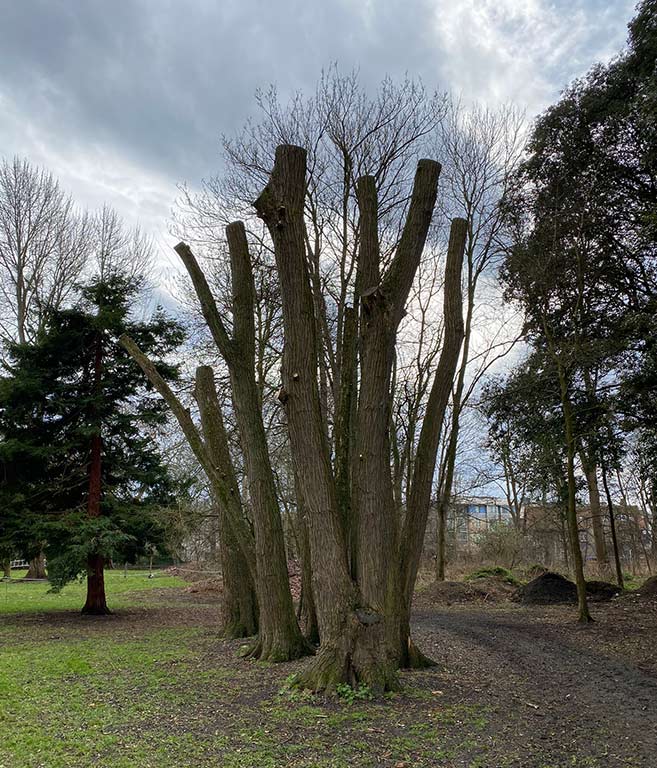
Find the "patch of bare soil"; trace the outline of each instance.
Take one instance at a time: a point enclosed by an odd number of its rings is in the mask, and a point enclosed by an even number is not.
[[[492,612],[472,607],[417,614],[415,628],[422,647],[439,662],[449,680],[445,687],[460,692],[464,701],[476,703],[488,702],[495,713],[483,737],[493,745],[483,766],[494,768],[503,765],[531,768],[576,766],[656,768],[657,761],[657,602],[626,596],[593,608],[595,623],[585,627],[576,624],[574,608],[561,606],[500,608]]]

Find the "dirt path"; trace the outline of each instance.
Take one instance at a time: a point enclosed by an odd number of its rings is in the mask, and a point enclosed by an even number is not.
[[[657,675],[643,654],[638,661],[633,658],[634,638],[624,634],[613,615],[603,614],[600,622],[590,627],[579,627],[572,622],[572,610],[563,621],[558,608],[545,613],[523,610],[485,610],[469,608],[421,613],[416,618],[417,630],[426,638],[433,656],[443,665],[452,683],[469,703],[489,701],[494,713],[488,733],[490,741],[503,743],[514,758],[503,764],[534,768],[569,765],[657,767]],[[657,638],[653,627],[645,626],[641,640],[656,646]],[[493,743],[493,753],[498,751],[500,743]]]

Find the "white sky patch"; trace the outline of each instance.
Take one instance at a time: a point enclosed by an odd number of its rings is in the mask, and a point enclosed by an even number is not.
[[[114,208],[130,227],[139,226],[153,238],[157,249],[159,272],[156,280],[166,283],[182,270],[172,249],[175,239],[167,232],[170,212],[177,191],[175,181],[149,169],[141,168],[127,159],[118,149],[44,130],[44,123],[32,121],[31,116],[22,114],[10,98],[0,92],[0,144],[7,159],[17,155],[28,158],[31,163],[45,168],[58,179],[63,190],[71,194],[78,205],[92,212],[107,204]]]
[[[626,37],[626,26],[618,23],[619,17],[631,18],[634,0],[618,0],[599,9],[594,6],[601,4],[574,0],[566,4],[534,0],[461,0],[457,3],[436,2],[433,22],[436,39],[445,56],[444,70],[451,88],[469,99],[493,103],[513,101],[532,115],[546,107],[573,78],[582,75],[598,60],[606,60],[622,48]]]

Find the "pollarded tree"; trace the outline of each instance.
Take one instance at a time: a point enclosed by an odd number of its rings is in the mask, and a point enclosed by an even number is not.
[[[357,186],[360,219],[358,261],[360,370],[355,430],[357,458],[351,484],[350,519],[341,513],[321,404],[312,289],[306,258],[304,208],[306,180],[306,151],[299,146],[278,146],[271,177],[255,205],[273,241],[282,299],[285,338],[280,399],[286,409],[292,454],[308,521],[310,548],[321,646],[317,658],[301,676],[299,683],[317,689],[334,687],[337,683],[362,681],[379,691],[397,686],[395,670],[401,664],[427,662],[413,647],[408,631],[411,604],[402,585],[413,585],[419,554],[416,543],[423,536],[440,429],[463,335],[460,277],[467,223],[459,218],[453,222],[447,259],[445,293],[445,340],[419,442],[415,476],[403,533],[396,512],[390,466],[390,385],[397,331],[424,247],[435,204],[440,165],[427,159],[419,162],[401,238],[387,267],[382,269],[376,179],[371,176],[360,177]]]
[[[190,276],[205,320],[217,349],[229,371],[231,394],[248,483],[253,525],[253,537],[244,534],[241,510],[227,516],[232,532],[253,570],[259,612],[258,637],[251,650],[252,655],[263,660],[286,661],[311,652],[311,647],[302,636],[295,613],[289,585],[285,545],[280,510],[262,415],[261,395],[256,378],[255,361],[256,346],[254,316],[255,293],[253,271],[244,227],[240,221],[227,226],[227,237],[231,263],[232,291],[232,333],[227,329],[205,275],[188,245],[181,242],[175,247]],[[188,416],[165,390],[160,387],[160,393],[166,396],[212,485],[220,499],[222,478],[217,476],[215,467],[225,465],[219,459],[204,425],[206,445]],[[155,382],[148,360],[127,338],[124,343],[148,376]],[[216,423],[221,411],[216,396],[206,387],[201,390],[206,396],[206,405],[212,408],[214,415],[207,423]],[[228,484],[226,503],[235,497]]]
[[[321,645],[316,659],[299,679],[299,684],[318,689],[332,689],[339,683],[367,683],[377,690],[397,687],[396,669],[401,665],[417,666],[430,663],[410,641],[410,607],[426,523],[440,431],[463,336],[461,270],[467,223],[457,218],[452,224],[445,269],[444,338],[439,363],[434,373],[419,440],[407,511],[402,525],[395,506],[391,476],[390,387],[397,331],[421,258],[433,214],[440,169],[438,162],[420,160],[401,236],[387,260],[380,247],[377,179],[370,175],[358,180],[357,307],[345,309],[343,364],[335,425],[336,444],[353,442],[352,461],[331,463],[331,446],[321,394],[321,370],[316,319],[317,304],[308,257],[304,208],[306,185],[306,150],[286,144],[277,149],[271,178],[255,205],[272,239],[282,303],[285,338],[280,399],[286,413],[299,505],[303,507],[311,559],[313,591]],[[270,469],[254,377],[253,273],[244,227],[238,222],[226,227],[232,274],[232,335],[227,331],[205,277],[188,245],[181,243],[176,247],[193,281],[206,322],[230,372],[232,396],[250,489],[256,548],[249,548],[236,515],[229,515],[229,523],[254,574],[260,613],[260,637],[255,653],[281,661],[305,651],[289,623],[280,520],[264,502],[269,498]],[[220,461],[216,449],[201,440],[188,412],[158,382],[151,363],[127,337],[122,341],[170,405],[213,486],[221,487]]]
[[[296,94],[287,104],[281,102],[274,88],[257,94],[258,120],[247,123],[234,139],[224,139],[225,170],[220,176],[204,181],[201,194],[185,193],[179,210],[176,232],[191,245],[200,260],[208,250],[219,264],[224,246],[224,227],[236,218],[243,219],[249,235],[254,266],[258,260],[271,277],[273,265],[268,255],[269,241],[260,222],[255,219],[252,203],[266,182],[273,165],[275,146],[286,143],[304,146],[309,154],[305,202],[306,250],[312,285],[320,377],[319,382],[322,408],[337,462],[337,435],[332,428],[338,416],[343,377],[343,361],[350,368],[349,354],[342,350],[353,302],[358,234],[357,179],[365,173],[377,177],[382,258],[386,262],[399,236],[409,186],[419,156],[426,156],[445,112],[444,97],[427,93],[422,85],[409,79],[397,84],[387,77],[373,94],[366,91],[355,72],[342,74],[333,66],[321,77],[314,94]],[[210,270],[205,269],[209,282],[215,290]]]

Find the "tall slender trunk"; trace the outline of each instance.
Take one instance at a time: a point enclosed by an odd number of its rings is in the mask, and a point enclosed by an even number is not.
[[[624,590],[624,582],[619,550],[614,510],[613,504],[608,482],[606,465],[603,459],[601,467],[603,484],[607,501],[611,534],[618,586]]]
[[[311,651],[303,636],[297,621],[290,590],[282,522],[260,409],[255,410],[255,383],[249,375],[249,370],[236,371],[231,377],[240,439],[247,472],[250,503],[253,510],[258,597],[260,613],[260,627],[258,639],[250,654],[262,660],[285,661],[300,657]]]
[[[196,368],[195,395],[199,409],[204,438],[214,466],[218,472],[220,481],[210,479],[218,517],[224,591],[224,634],[228,637],[248,637],[256,634],[259,616],[255,584],[257,580],[254,563],[248,561],[252,553],[252,538],[244,531],[245,525],[239,488],[230,453],[222,412],[218,400],[213,371],[210,366],[200,366]],[[240,545],[240,535],[243,541]]]
[[[320,641],[319,627],[313,587],[311,552],[306,515],[298,493],[297,500],[300,507],[298,514],[298,520],[301,567],[301,591],[298,609],[298,614],[306,639],[314,645],[319,645]]]
[[[467,220],[455,219],[452,223],[445,270],[444,305],[444,333],[443,346],[428,400],[419,438],[401,541],[401,576],[402,600],[400,620],[400,658],[402,666],[422,667],[430,662],[412,643],[410,633],[410,614],[413,594],[423,546],[433,483],[440,435],[464,333],[462,311],[461,274],[464,247],[467,230]]]
[[[351,490],[355,448],[354,425],[356,409],[357,391],[356,377],[357,367],[357,316],[353,307],[345,307],[344,317],[339,389],[340,393],[335,426],[335,479],[344,535],[347,547],[352,574],[355,574],[357,530],[353,496]]]
[[[189,247],[181,242],[175,248],[191,277],[203,314],[217,346],[229,369],[232,397],[244,460],[253,515],[259,613],[259,635],[249,654],[259,659],[277,662],[297,658],[311,651],[299,628],[290,591],[283,528],[264,426],[258,388],[255,375],[254,280],[244,225],[235,221],[226,228],[231,264],[233,303],[233,338],[229,337],[205,277]]]
[[[229,518],[223,503],[219,500],[214,500],[219,522],[219,546],[221,561],[223,588],[223,636],[229,638],[253,637],[258,632],[258,605],[253,581],[243,554],[231,529]]]
[[[9,558],[4,558],[1,563],[4,578],[9,579],[11,578],[11,562]]]
[[[435,577],[437,581],[444,581],[447,556],[447,520],[451,498],[451,491],[453,482],[458,434],[458,426],[456,430],[452,427],[447,451],[443,484],[439,496],[437,507],[437,527]]]
[[[568,517],[567,507],[568,505],[566,501],[566,508],[559,511],[561,544],[564,564],[566,571],[570,572],[570,556],[568,544],[567,519]]]
[[[602,522],[602,518],[600,500],[600,495],[597,476],[597,467],[595,461],[586,455],[584,451],[580,451],[580,457],[586,478],[589,497],[589,502],[596,557],[600,569],[603,574],[607,576],[610,567]]]
[[[399,562],[400,530],[392,480],[390,433],[391,414],[390,393],[397,334],[411,287],[417,271],[435,205],[440,165],[432,160],[421,160],[417,166],[409,210],[393,260],[383,276],[380,272],[380,251],[378,235],[378,203],[375,179],[369,175],[358,180],[357,193],[360,216],[359,278],[361,286],[360,345],[361,374],[357,422],[357,443],[358,467],[355,480],[358,514],[358,559],[356,572],[362,596],[367,605],[384,617],[388,655],[399,663],[400,650],[407,647],[409,637],[400,635],[407,630],[401,616],[406,615],[400,569],[391,565]]]
[[[560,379],[565,438],[567,449],[567,476],[568,496],[567,519],[571,548],[573,567],[575,573],[578,599],[579,623],[587,623],[592,621],[587,602],[586,583],[583,567],[583,562],[579,538],[579,530],[577,516],[576,495],[575,460],[575,440],[573,416],[564,373],[561,369],[559,373]]]
[[[445,461],[445,469],[442,481],[437,513],[437,538],[436,581],[444,581],[445,577],[446,555],[446,524],[449,506],[451,502],[453,484],[458,446],[458,439],[460,424],[460,418],[468,361],[474,309],[474,288],[472,282],[472,265],[470,257],[468,263],[468,302],[465,320],[462,357],[453,398],[453,409],[449,440]]]
[[[92,407],[92,417],[95,422],[95,431],[91,439],[90,462],[88,484],[88,495],[87,516],[93,519],[101,516],[102,472],[102,443],[101,426],[97,414],[97,405]],[[111,613],[107,605],[105,592],[104,569],[105,559],[101,553],[95,553],[88,556],[87,569],[87,592],[85,605],[82,609],[82,614],[95,615],[105,615]],[[103,352],[101,334],[97,332],[94,354],[93,389],[96,397],[100,397],[102,389],[102,374]]]

